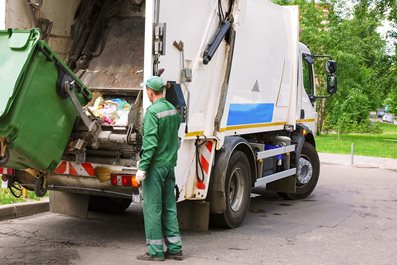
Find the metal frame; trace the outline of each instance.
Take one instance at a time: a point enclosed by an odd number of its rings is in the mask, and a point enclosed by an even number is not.
[[[288,146],[280,147],[276,149],[269,150],[263,151],[257,153],[257,160],[258,160],[271,157],[278,155],[287,153],[294,152],[296,147],[295,145],[290,145]]]
[[[296,174],[297,173],[297,169],[295,168],[291,168],[293,169],[289,169],[273,174],[263,177],[257,179],[255,185],[255,186],[259,186],[288,177]],[[258,152],[257,153],[257,160],[260,160],[282,154],[293,152],[295,152],[296,148],[296,145],[287,145],[289,146],[280,147],[276,149],[269,150]]]
[[[296,174],[297,170],[298,169],[295,168],[287,170],[281,172],[270,175],[257,179],[256,184],[255,182],[255,187],[263,185],[271,182],[285,178]]]

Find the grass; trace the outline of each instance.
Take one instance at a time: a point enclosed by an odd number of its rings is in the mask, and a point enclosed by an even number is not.
[[[28,195],[27,199],[20,197],[22,198],[15,198],[8,189],[6,189],[0,188],[0,205],[10,204],[15,203],[30,201],[39,201],[40,199],[40,198],[36,196],[34,192],[30,191],[28,191]]]
[[[316,139],[316,145],[318,152],[341,154],[351,154],[351,146],[353,142],[355,146],[355,155],[379,157],[392,158],[397,158],[397,125],[382,123],[379,124],[383,132],[379,134],[350,134],[340,135],[338,140],[338,135],[334,134],[318,136]]]

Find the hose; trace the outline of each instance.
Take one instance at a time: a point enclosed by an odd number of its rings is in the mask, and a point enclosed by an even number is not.
[[[99,56],[104,50],[106,42],[106,37],[105,30],[108,20],[116,15],[123,0],[111,1],[113,0],[108,0],[104,2],[96,0],[83,0],[80,4],[75,13],[75,20],[72,26],[72,34],[71,34],[73,41],[71,52],[67,63],[69,67],[76,71],[88,66],[88,62],[91,58]]]
[[[218,0],[218,14],[220,22],[224,21],[225,20],[225,16],[222,5],[221,0]]]
[[[8,188],[13,196],[16,198],[20,198],[22,195],[22,188],[20,184],[16,182],[15,176],[10,176],[8,180]]]
[[[198,181],[200,182],[204,182],[205,180],[205,176],[203,168],[201,163],[199,151],[201,146],[202,146],[207,143],[207,139],[206,136],[203,135],[205,140],[200,142],[200,138],[198,135],[195,142],[196,152],[196,176]],[[200,179],[199,172],[199,167],[201,172],[202,177]]]

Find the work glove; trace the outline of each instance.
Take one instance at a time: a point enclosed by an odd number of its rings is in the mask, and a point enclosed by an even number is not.
[[[140,183],[141,182],[144,180],[145,180],[146,176],[146,171],[138,170],[136,174],[136,181]]]

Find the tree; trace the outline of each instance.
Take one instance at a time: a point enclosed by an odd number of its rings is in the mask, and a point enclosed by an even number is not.
[[[386,42],[377,31],[379,27],[385,19],[397,18],[395,14],[397,7],[391,8],[391,1],[357,1],[351,10],[347,9],[346,1],[342,0],[324,1],[306,1],[302,0],[292,1],[281,1],[274,1],[280,4],[298,4],[301,10],[301,26],[302,30],[301,41],[309,45],[314,54],[331,54],[338,63],[338,92],[331,98],[326,100],[325,107],[324,119],[328,122],[327,127],[339,131],[343,125],[343,130],[348,131],[355,127],[363,127],[368,125],[368,113],[382,105],[385,98],[390,98],[389,102],[397,97],[396,66],[396,58],[386,53]],[[317,64],[316,69],[319,86],[325,88],[325,75],[322,64]],[[324,109],[317,109],[321,117]],[[321,122],[319,128],[323,128]],[[326,93],[321,91],[317,94]],[[350,126],[355,123],[357,126]]]

